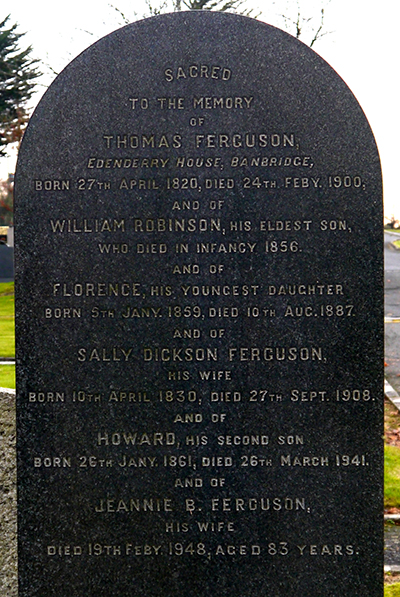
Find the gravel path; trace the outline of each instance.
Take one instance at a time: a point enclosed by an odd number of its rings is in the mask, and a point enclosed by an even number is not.
[[[385,565],[390,566],[400,566],[400,526],[389,526],[385,525]]]
[[[4,597],[17,597],[17,527],[16,504],[16,468],[15,445],[16,434],[15,425],[15,391],[0,388],[0,595]]]

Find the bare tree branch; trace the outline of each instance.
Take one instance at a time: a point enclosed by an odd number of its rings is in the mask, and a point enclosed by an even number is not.
[[[115,10],[122,18],[125,24],[129,24],[130,22],[129,20],[119,8],[114,6],[115,5],[109,4],[109,7]]]
[[[320,13],[320,17],[318,25],[314,26],[315,16],[303,16],[301,6],[301,1],[297,0],[296,17],[293,18],[287,14],[281,14],[279,15],[284,21],[286,29],[290,32],[294,29],[294,34],[296,38],[306,42],[311,47],[313,47],[315,43],[323,37],[332,33],[332,31],[324,31],[325,23],[325,8],[321,6]],[[304,38],[307,34],[312,36],[310,41],[307,42]],[[320,0],[328,4],[331,0]],[[289,10],[288,5],[286,10]]]

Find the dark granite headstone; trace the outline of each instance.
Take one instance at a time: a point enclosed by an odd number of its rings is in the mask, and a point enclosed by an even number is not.
[[[314,52],[282,31],[243,17],[217,13],[187,12],[137,22],[100,40],[69,65],[48,90],[32,118],[21,149],[16,180],[19,558],[20,597],[306,597],[379,597],[382,590],[382,285],[380,164],[373,136],[360,106],[338,75]]]
[[[0,243],[0,282],[5,282],[12,281],[14,277],[14,266],[13,264],[14,248]]]

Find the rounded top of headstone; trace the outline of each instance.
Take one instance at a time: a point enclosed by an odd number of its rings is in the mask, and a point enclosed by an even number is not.
[[[143,126],[151,111],[152,102],[159,107],[163,97],[180,97],[189,94],[195,97],[212,98],[196,104],[192,115],[206,113],[209,124],[215,127],[222,121],[217,98],[232,97],[233,109],[224,108],[223,117],[246,111],[247,125],[250,131],[253,123],[275,129],[291,121],[296,123],[299,139],[302,134],[298,127],[316,132],[312,143],[328,155],[336,152],[331,143],[341,148],[342,153],[363,153],[372,140],[371,132],[360,107],[345,83],[321,57],[301,42],[283,31],[253,19],[233,14],[205,11],[189,11],[158,16],[130,24],[104,37],[86,50],[66,67],[49,88],[31,119],[20,154],[20,167],[24,162],[25,153],[34,143],[38,163],[43,163],[43,152],[54,161],[57,153],[63,163],[69,154],[81,150],[85,153],[85,143],[102,122],[105,136],[112,126],[128,132]],[[183,109],[165,110],[165,126],[181,126],[182,118]],[[150,110],[136,110],[135,99],[139,101],[143,98],[150,100]],[[254,97],[251,110],[240,109],[242,97]],[[40,133],[35,132],[40,119]]]

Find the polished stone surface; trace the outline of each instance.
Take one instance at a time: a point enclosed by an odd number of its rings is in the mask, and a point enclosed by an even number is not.
[[[383,555],[382,507],[382,224],[380,165],[374,139],[362,110],[342,80],[316,53],[286,34],[257,21],[229,14],[192,12],[164,16],[136,23],[103,38],[69,65],[50,87],[32,118],[21,149],[16,180],[16,248],[20,597],[80,596],[195,597],[340,597],[381,595]]]

